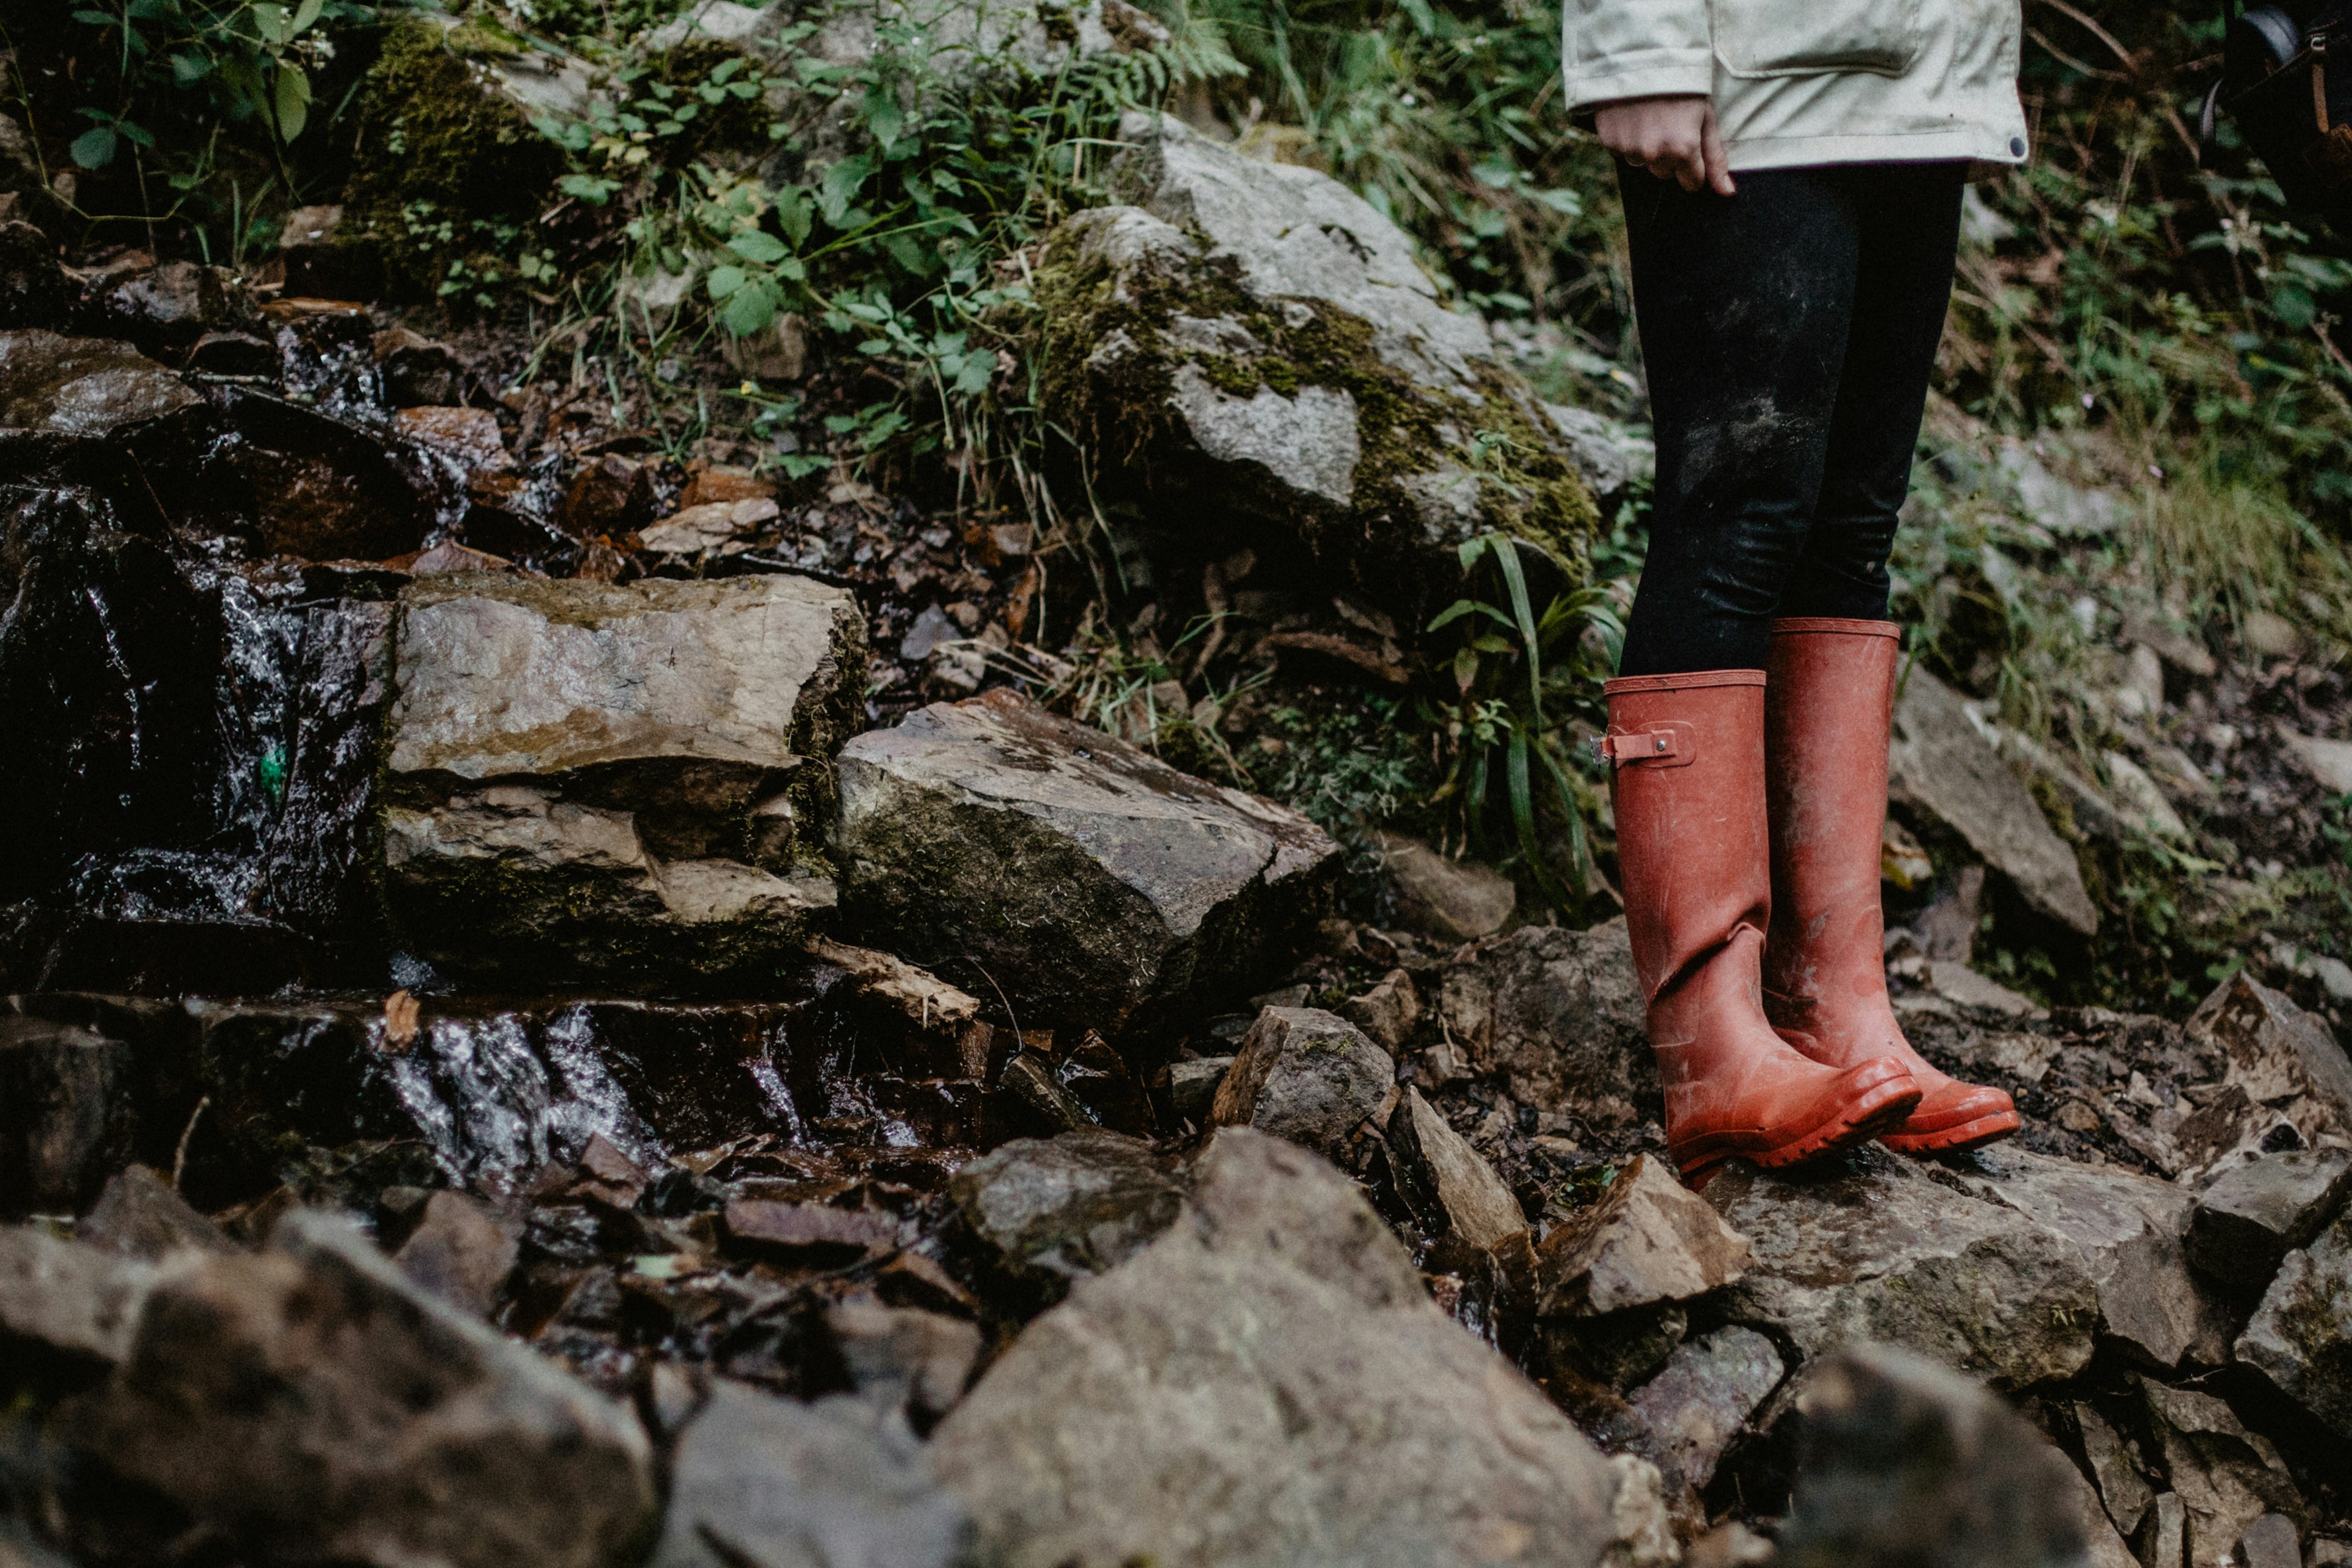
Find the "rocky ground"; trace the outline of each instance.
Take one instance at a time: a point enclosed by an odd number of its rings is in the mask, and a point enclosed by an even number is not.
[[[1057,395],[1129,465],[1120,593],[1086,591],[1076,555],[1024,521],[878,490],[844,466],[779,474],[772,431],[667,439],[661,400],[531,356],[522,336],[335,296],[339,213],[314,212],[247,276],[122,250],[69,258],[30,223],[0,223],[0,1563],[509,1564],[1342,1563],[2318,1565],[2352,1560],[2352,1068],[2333,1032],[2352,973],[2263,909],[2333,849],[2331,798],[2352,784],[2341,654],[2289,625],[2190,629],[2130,579],[2078,616],[2097,657],[2078,698],[2119,739],[2087,761],[2004,722],[1958,637],[1904,686],[1885,863],[1898,1007],[1932,1059],[2012,1092],[2028,1119],[2017,1142],[1943,1163],[1866,1152],[1789,1178],[1735,1165],[1694,1194],[1670,1171],[1622,920],[1570,927],[1502,873],[1320,808],[1299,719],[1402,694],[1454,546],[1491,527],[1578,540],[1640,483],[1642,444],[1609,418],[1538,398],[1518,352],[1438,304],[1397,230],[1331,180],[1149,120],[1133,124],[1123,204],[1080,213],[1039,251]],[[1924,508],[2002,497],[2013,608],[2055,591],[2113,505],[2094,463],[2000,444],[1942,410]],[[2150,919],[2124,877],[2157,847],[2212,865],[2230,910],[2179,917],[2245,943],[2210,994],[2051,1008],[2079,977],[2002,963],[2029,949],[2090,956]],[[1123,640],[1183,677],[1134,681],[1103,658],[1113,605]],[[803,374],[709,356],[673,384]]]

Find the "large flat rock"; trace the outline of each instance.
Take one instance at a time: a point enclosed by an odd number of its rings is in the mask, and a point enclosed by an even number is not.
[[[1853,1340],[1873,1340],[1921,1354],[2008,1389],[2072,1377],[2088,1364],[2100,1316],[2098,1289],[2075,1245],[2015,1208],[1946,1186],[1910,1163],[1875,1148],[1782,1175],[1735,1162],[1709,1184],[1704,1195],[1752,1246],[1749,1271],[1727,1297],[1730,1318],[1778,1331],[1809,1359]]]
[[[2189,1266],[2186,1244],[2195,1204],[2194,1194],[2182,1187],[2129,1172],[2092,1166],[2000,1144],[1976,1153],[1973,1173],[1935,1172],[1958,1188],[2014,1209],[2072,1245],[2097,1288],[2102,1330],[2146,1364],[2171,1370],[2188,1357],[2209,1366],[2224,1360],[2231,1320],[2227,1306]]]
[[[784,953],[835,900],[816,831],[834,804],[830,756],[855,721],[865,656],[863,619],[848,593],[788,574],[617,585],[458,573],[420,582],[404,595],[395,628],[395,695],[389,719],[383,837],[387,900],[408,950],[456,973],[579,978],[664,978],[749,970]]]
[[[844,865],[845,914],[874,939],[987,996],[1001,986],[1027,1023],[1063,1020],[1109,1029],[1124,1025],[1147,1000],[1234,991],[1284,961],[1286,944],[1314,911],[1337,856],[1336,845],[1300,813],[1265,799],[1195,779],[1103,732],[1056,716],[1012,692],[1000,691],[916,711],[896,728],[860,734],[841,750],[839,848]]]
[[[2032,796],[1973,719],[1962,696],[1923,669],[1913,668],[1906,678],[1894,716],[1889,798],[1959,838],[1990,867],[2007,879],[2033,909],[2084,935],[2095,932],[2099,921],[2073,849],[2050,826]]]
[[[1197,574],[1202,563],[1242,545],[1312,561],[1370,601],[1412,609],[1451,594],[1460,543],[1501,528],[1576,562],[1597,523],[1591,483],[1603,481],[1524,380],[1496,355],[1485,321],[1449,309],[1415,260],[1409,237],[1339,181],[1310,168],[1253,158],[1194,132],[1175,117],[1139,111],[1125,117],[1112,184],[1126,204],[1079,212],[1050,238],[1038,276],[1048,397],[1057,415],[1132,457],[1104,479],[1136,503],[1149,553]],[[1481,458],[1481,434],[1507,427],[1512,461],[1500,467]]]
[[[1592,1447],[1530,1384],[1434,1306],[1403,1249],[1345,1177],[1308,1153],[1246,1129],[1222,1129],[1198,1165],[1196,1192],[1173,1229],[1115,1270],[1076,1286],[1066,1301],[1032,1324],[935,1433],[936,1471],[971,1504],[986,1546],[1008,1564],[1317,1565],[1599,1564],[1615,1539],[1616,1477]]]

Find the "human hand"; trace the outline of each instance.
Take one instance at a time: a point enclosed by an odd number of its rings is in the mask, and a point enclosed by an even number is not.
[[[1705,184],[1725,197],[1736,191],[1728,168],[1727,155],[1709,98],[1702,95],[1680,95],[1624,100],[1600,105],[1595,115],[1596,130],[1604,147],[1625,162],[1662,178],[1673,179],[1687,191],[1696,191]]]

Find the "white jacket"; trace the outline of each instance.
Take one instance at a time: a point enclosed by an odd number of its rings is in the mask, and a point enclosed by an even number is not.
[[[1567,0],[1563,14],[1566,86],[1571,110],[1629,98],[1672,94],[1711,94],[1734,170],[1835,163],[1953,160],[2014,164],[2026,154],[2025,121],[2017,89],[2022,24],[2021,0]]]

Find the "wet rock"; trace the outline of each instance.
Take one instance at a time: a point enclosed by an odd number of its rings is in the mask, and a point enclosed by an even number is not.
[[[1392,970],[1369,990],[1340,1004],[1338,1014],[1355,1025],[1383,1049],[1395,1053],[1409,1038],[1423,1013],[1420,996],[1409,973],[1402,969]]]
[[[2304,1507],[2284,1462],[2270,1440],[2247,1429],[2225,1403],[2209,1394],[2143,1381],[2140,1393],[2162,1454],[2164,1468],[2185,1512],[2185,1539],[2189,1563],[2208,1563],[2224,1560],[2250,1525],[2268,1511],[2302,1515]]]
[[[275,1552],[364,1563],[594,1568],[621,1563],[656,1507],[651,1451],[634,1416],[411,1282],[340,1218],[303,1212],[283,1222],[276,1251],[256,1255],[199,1255],[159,1277],[110,1384],[78,1421],[74,1439],[125,1475],[155,1489],[233,1540],[269,1542]]]
[[[896,1009],[909,1021],[926,1028],[966,1029],[980,1016],[980,1000],[927,971],[891,953],[816,937],[806,947],[810,955],[845,973],[864,994]]]
[[[1508,879],[1488,866],[1443,856],[1423,841],[1393,833],[1377,832],[1370,837],[1388,883],[1396,925],[1451,943],[1472,942],[1498,932],[1515,912],[1517,889]]]
[[[486,409],[459,406],[413,406],[397,409],[393,417],[393,428],[400,437],[443,457],[465,478],[503,471],[512,467],[512,458],[505,448],[503,435],[496,416]]]
[[[1946,1179],[1964,1190],[2016,1210],[2071,1244],[2097,1289],[2103,1331],[2158,1368],[2174,1368],[2188,1355],[2210,1365],[2221,1361],[2230,1326],[2228,1310],[2189,1268],[2185,1245],[2195,1199],[2174,1184],[2110,1168],[2090,1167],[2001,1144],[1978,1152],[1973,1165],[1986,1179],[1957,1171]]]
[[[1445,1230],[1476,1247],[1492,1248],[1528,1231],[1528,1224],[1517,1200],[1491,1166],[1456,1130],[1412,1087],[1389,1118],[1388,1144],[1406,1185],[1413,1191],[1417,1207],[1435,1221],[1430,1228]]]
[[[256,321],[231,273],[190,260],[175,260],[143,270],[107,288],[93,303],[93,310],[107,335],[130,339],[146,353],[174,356],[184,353],[205,333],[232,330]]]
[[[63,337],[53,331],[32,329],[0,332],[0,453],[19,453],[61,443],[110,441],[198,408],[202,400],[173,374],[127,344],[109,340]]]
[[[1662,1101],[1624,923],[1620,918],[1580,932],[1553,926],[1530,927],[1480,942],[1455,958],[1444,973],[1440,1016],[1449,1038],[1466,1050],[1473,1070],[1502,1078],[1516,1100],[1601,1127],[1616,1127],[1663,1115]]]
[[[2187,1253],[2191,1265],[2222,1284],[2243,1289],[2256,1289],[2273,1276],[2285,1255],[2310,1243],[2352,1195],[2352,1150],[2301,1150],[2259,1156],[2226,1168],[2198,1194],[2187,1240]]]
[[[623,537],[651,520],[656,500],[651,469],[626,458],[607,453],[578,470],[563,492],[558,510],[559,520],[567,531],[580,538]]]
[[[1628,1398],[1628,1414],[1602,1434],[1653,1460],[1669,1482],[1703,1491],[1728,1445],[1781,1380],[1786,1370],[1770,1341],[1750,1330],[1734,1326],[1677,1346],[1658,1373]]]
[[[74,1214],[87,1207],[112,1171],[127,1158],[132,1127],[130,1084],[132,1065],[129,1047],[87,1029],[26,1018],[0,1018],[0,1214]]]
[[[1706,1200],[1686,1189],[1666,1164],[1642,1154],[1620,1171],[1601,1199],[1557,1226],[1537,1250],[1540,1311],[1589,1317],[1663,1301],[1684,1300],[1736,1283],[1750,1265],[1750,1245]]]
[[[1727,1302],[1731,1319],[1777,1331],[1809,1358],[1850,1341],[1877,1340],[1984,1377],[1999,1388],[2019,1388],[2071,1376],[2088,1364],[2099,1315],[2097,1289],[2074,1244],[2015,1209],[1952,1189],[1894,1155],[1872,1148],[1841,1161],[1777,1175],[1735,1161],[1708,1184],[1706,1200],[1752,1244],[1752,1264]]]
[[[968,1321],[919,1309],[889,1306],[867,1297],[852,1297],[830,1304],[825,1320],[861,1399],[881,1415],[901,1414],[919,1434],[927,1434],[961,1396],[979,1362],[983,1343],[981,1329]]]
[[[893,950],[958,979],[982,971],[1005,991],[1027,1024],[1067,1019],[1111,1031],[1146,1002],[1240,990],[1274,963],[1316,916],[1337,847],[1298,812],[1181,773],[1124,742],[1003,691],[918,710],[894,729],[868,731],[842,748],[838,848],[844,861],[845,914]]]
[[[465,574],[418,583],[401,602],[383,834],[388,900],[412,952],[458,973],[527,972],[598,976],[720,972],[780,956],[834,900],[815,841],[800,825],[823,819],[833,795],[826,760],[849,726],[864,663],[863,619],[849,594],[789,575],[611,585]]]
[[[1353,1026],[1328,1011],[1300,1007],[1265,1007],[1253,1024],[1212,1105],[1211,1121],[1221,1127],[1246,1125],[1327,1154],[1336,1151],[1385,1100],[1395,1085],[1394,1062]]]
[[[112,1364],[126,1355],[155,1271],[146,1264],[90,1246],[61,1239],[39,1226],[0,1227],[0,1333],[66,1354]]]
[[[2032,908],[2085,935],[2096,931],[2098,921],[2072,848],[2052,829],[2032,796],[1978,726],[1961,696],[1924,671],[1913,670],[1906,679],[1894,721],[1890,799],[1963,840],[1988,866],[2007,879]]]
[[[1242,1128],[1220,1131],[1197,1166],[1199,1187],[1182,1219],[1157,1242],[1031,1324],[936,1432],[932,1452],[940,1476],[972,1506],[984,1544],[1011,1564],[1152,1561],[1171,1565],[1319,1562],[1599,1563],[1612,1546],[1618,1477],[1557,1409],[1434,1305],[1402,1247],[1346,1178],[1304,1151]]]
[[[187,1203],[162,1173],[146,1165],[133,1164],[109,1179],[92,1211],[76,1226],[75,1238],[124,1256],[154,1261],[181,1247],[223,1252],[235,1249],[220,1227]]]
[[[274,374],[280,360],[275,344],[252,333],[237,331],[217,331],[202,334],[189,350],[184,366],[189,372],[219,376],[261,378]]]
[[[0,216],[0,328],[53,326],[64,321],[74,301],[77,288],[58,259],[58,247],[40,228],[20,217]]]
[[[776,1397],[731,1380],[716,1379],[709,1398],[677,1439],[667,1517],[652,1568],[828,1568],[835,1564],[947,1568],[962,1561],[971,1529],[963,1507],[930,1479],[924,1452],[902,1424],[879,1420],[854,1396],[837,1395],[809,1403]]]
[[[423,406],[447,407],[460,404],[467,378],[462,364],[449,345],[404,327],[394,327],[376,332],[372,341],[372,354],[383,381],[385,400],[394,410]]]
[[[2064,1458],[2026,1422],[1970,1381],[1920,1357],[1880,1345],[1849,1347],[1807,1366],[1790,1405],[1798,1458],[1789,1518],[1780,1534],[1780,1568],[1869,1568],[1895,1563],[1934,1563],[1946,1568],[2074,1568],[2089,1546],[2077,1499],[2087,1491]]]
[[[489,1317],[519,1255],[519,1236],[478,1201],[454,1192],[436,1192],[426,1199],[415,1226],[392,1258],[394,1262],[411,1280],[453,1306],[478,1317]]]
[[[155,1076],[142,1088],[142,1158],[168,1163],[200,1097],[207,1103],[190,1137],[184,1189],[204,1208],[225,1206],[289,1180],[303,1185],[335,1149],[396,1148],[419,1173],[379,1176],[365,1196],[394,1179],[435,1188],[458,1180],[485,1190],[519,1188],[552,1163],[578,1161],[600,1136],[643,1166],[758,1132],[786,1131],[826,1112],[836,1067],[821,1049],[795,1049],[799,1008],[782,1003],[688,1004],[557,996],[523,1007],[491,999],[426,998],[407,1038],[396,1039],[383,1004],[347,1001],[147,1002],[57,994],[37,1000],[54,1017],[100,1025],[125,1038]]]
[[[1496,359],[1485,322],[1441,305],[1402,231],[1336,180],[1307,168],[1255,160],[1191,132],[1172,117],[1134,113],[1124,121],[1113,185],[1133,204],[1078,214],[1049,241],[1038,288],[1050,310],[1043,346],[1057,415],[1150,456],[1150,487],[1137,487],[1148,532],[1164,536],[1165,554],[1198,563],[1244,543],[1302,548],[1372,604],[1418,604],[1457,575],[1456,544],[1499,527],[1570,557],[1580,554],[1596,517],[1572,447],[1524,382]],[[1509,425],[1519,468],[1507,479],[1475,459],[1474,440],[1486,417]]]
[[[1177,1168],[1141,1140],[1099,1130],[1066,1133],[1048,1140],[1016,1140],[961,1167],[949,1187],[965,1223],[1013,1272],[1068,1280],[1100,1274],[1135,1254],[1174,1222],[1187,1186]]]
[[[2275,1387],[2336,1432],[2352,1439],[2352,1219],[2340,1218],[2308,1247],[2287,1255],[2234,1349],[2237,1360],[2254,1368]]]

